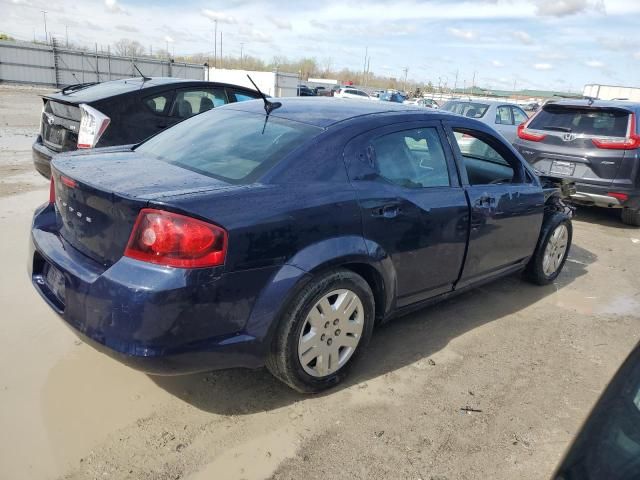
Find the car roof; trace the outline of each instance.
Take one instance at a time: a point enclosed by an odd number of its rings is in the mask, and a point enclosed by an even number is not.
[[[640,103],[638,102],[618,100],[612,100],[608,101],[602,100],[578,99],[561,99],[563,100],[553,101],[548,103],[543,107],[554,106],[587,107],[588,108],[616,108],[636,112],[640,111]]]
[[[428,112],[421,108],[408,105],[386,102],[373,102],[369,100],[361,100],[326,97],[292,97],[276,99],[283,105],[270,113],[273,116],[325,128],[340,122],[367,115],[380,114],[424,114],[442,115],[447,112],[442,113],[438,111]],[[264,114],[264,103],[260,100],[253,100],[230,104],[220,108],[225,108],[255,113]]]
[[[88,103],[98,101],[107,98],[139,90],[144,90],[167,85],[186,86],[198,85],[215,86],[226,86],[227,84],[216,82],[210,82],[199,80],[170,77],[155,77],[145,80],[140,77],[130,78],[115,80],[93,84],[88,84],[83,88],[80,84],[78,90],[70,90],[66,94],[64,89],[55,93],[45,96],[45,98],[57,100],[67,103]],[[245,87],[233,86],[235,87],[247,89]]]
[[[504,101],[489,100],[473,99],[451,99],[446,102],[467,103],[484,104],[490,106],[500,106],[507,105],[521,107],[522,106],[512,102]]]

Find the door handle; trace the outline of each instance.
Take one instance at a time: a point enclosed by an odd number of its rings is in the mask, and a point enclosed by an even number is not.
[[[390,205],[385,205],[381,207],[375,208],[372,210],[371,214],[375,217],[394,218],[398,216],[400,212],[400,206],[393,204],[388,204]]]

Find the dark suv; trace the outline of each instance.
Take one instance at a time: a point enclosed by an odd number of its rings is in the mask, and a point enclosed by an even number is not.
[[[58,153],[77,149],[135,144],[187,118],[215,107],[229,103],[260,98],[258,92],[243,87],[219,83],[171,78],[131,78],[94,84],[80,84],[67,87],[58,92],[43,97],[43,107],[40,133],[32,147],[35,169],[49,179],[51,157]]]
[[[537,169],[545,174],[570,178],[576,182],[577,193],[571,197],[573,202],[584,205],[621,209],[623,223],[640,227],[640,130],[637,120],[640,113],[640,103],[589,100],[565,100],[547,104],[527,122],[518,127],[518,138],[514,144],[515,148]]]

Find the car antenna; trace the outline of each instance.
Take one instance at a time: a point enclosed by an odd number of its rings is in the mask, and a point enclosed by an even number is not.
[[[151,80],[151,77],[146,77],[141,71],[135,63],[133,63],[134,68],[135,68],[142,78],[143,79],[143,83],[149,80]]]
[[[247,74],[248,78],[262,98],[264,102],[264,106],[267,116],[268,117],[272,111],[282,106],[281,102],[275,102],[269,101],[265,95],[261,91],[249,75]],[[266,121],[265,124],[266,127]],[[263,131],[264,133],[264,128]]]

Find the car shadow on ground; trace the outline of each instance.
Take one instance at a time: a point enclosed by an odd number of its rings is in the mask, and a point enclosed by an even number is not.
[[[574,220],[620,229],[639,230],[638,227],[624,224],[621,219],[621,209],[613,209],[593,207],[579,206],[574,215]]]
[[[334,389],[319,395],[327,395],[339,389],[362,383],[431,356],[441,350],[453,339],[483,325],[517,312],[560,290],[587,272],[587,266],[597,261],[597,256],[574,244],[563,273],[554,284],[542,287],[530,284],[517,275],[506,277],[410,315],[396,319],[380,327],[375,331],[367,350],[344,383]],[[272,377],[266,369],[253,370],[234,369],[222,371],[171,377],[149,376],[156,384],[171,394],[204,411],[226,415],[242,415],[271,410],[291,404],[306,398]]]

